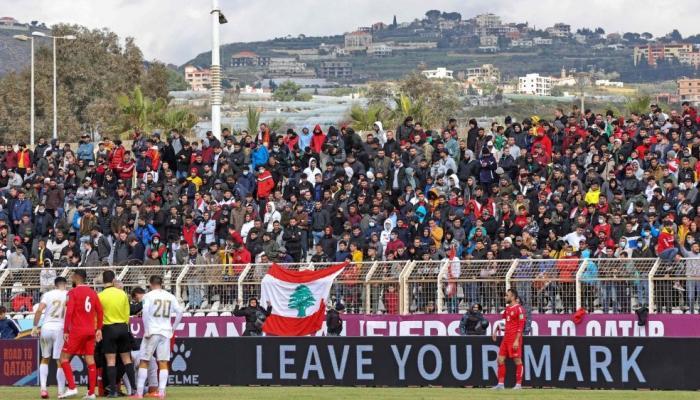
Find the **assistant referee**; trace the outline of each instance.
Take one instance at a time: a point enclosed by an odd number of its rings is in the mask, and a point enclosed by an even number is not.
[[[102,275],[105,289],[98,295],[103,308],[104,318],[101,347],[104,354],[107,366],[107,374],[109,382],[109,397],[118,397],[116,358],[116,354],[119,353],[132,388],[136,387],[135,375],[131,357],[131,351],[132,345],[129,330],[130,303],[128,295],[122,290],[114,286],[115,275],[114,271],[104,271]]]

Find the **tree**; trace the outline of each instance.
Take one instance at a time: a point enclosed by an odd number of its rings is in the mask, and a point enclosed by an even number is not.
[[[161,98],[168,99],[168,82],[169,78],[168,69],[162,62],[152,62],[145,71],[145,72],[141,77],[141,86],[143,91],[153,98]]]
[[[602,27],[598,27],[595,29],[595,33],[599,35],[605,35],[605,31]]]
[[[301,87],[292,81],[288,80],[280,84],[274,91],[273,95],[273,99],[277,101],[305,101],[310,99],[311,95],[307,94],[300,93]]]
[[[430,10],[425,13],[426,18],[431,21],[437,21],[442,14],[439,10],[432,9],[434,10]]]
[[[353,128],[357,131],[364,131],[372,129],[373,126],[376,121],[382,121],[386,111],[386,108],[383,104],[371,104],[366,107],[355,105],[350,109],[349,115]]]
[[[471,96],[477,96],[478,94],[478,93],[470,83],[467,89],[467,94]]]
[[[306,317],[306,308],[307,308],[315,304],[315,300],[311,291],[308,286],[304,285],[298,285],[290,297],[288,307],[292,309],[296,309],[298,312],[297,317]]]
[[[673,30],[673,31],[667,34],[667,36],[670,40],[675,42],[679,42],[683,40],[683,38],[679,31],[676,29]]]
[[[252,134],[258,131],[259,124],[260,122],[261,110],[253,107],[249,105],[246,115],[247,127],[248,133]]]
[[[124,39],[106,29],[90,29],[77,25],[58,24],[52,27],[52,35],[75,35],[78,40],[57,42],[56,53],[57,62],[58,114],[59,138],[73,140],[75,134],[84,128],[97,129],[106,134],[121,132],[122,122],[116,99],[118,95],[132,91],[136,85],[141,85],[142,95],[153,99],[167,95],[167,79],[162,79],[160,72],[149,75],[144,66],[143,55],[131,37]],[[30,82],[29,65],[17,74],[7,74],[0,79],[0,132],[6,140],[15,135],[25,135],[29,128],[29,93]],[[53,65],[53,54],[50,41],[38,38],[35,43],[35,122],[37,137],[49,137],[52,130]]]
[[[394,29],[398,28],[397,27],[397,19],[395,14],[393,17],[393,21],[391,27]]]
[[[651,102],[651,98],[648,96],[641,96],[639,97],[631,98],[627,98],[625,107],[626,107],[628,113],[636,113],[637,115],[641,115],[648,112]]]
[[[167,87],[168,91],[181,91],[189,89],[189,85],[182,74],[175,70],[168,68],[167,70],[168,76],[167,83]]]
[[[176,129],[183,135],[188,135],[197,122],[197,118],[193,113],[186,109],[180,108],[174,108],[166,111],[160,116],[159,115],[158,125],[165,130]]]
[[[121,95],[117,97],[117,104],[119,108],[123,131],[135,130],[142,131],[147,131],[157,126],[161,118],[160,113],[164,111],[167,107],[167,103],[164,99],[160,98],[153,100],[144,95],[138,84],[130,95]]]
[[[447,20],[458,21],[460,21],[462,17],[460,13],[456,12],[443,12],[442,15],[443,18]]]
[[[392,93],[390,88],[388,84],[384,82],[371,82],[366,90],[365,89],[364,95],[368,100],[369,104],[382,104],[386,105],[388,100],[392,98]]]
[[[551,88],[551,93],[550,91],[551,96],[560,97],[558,96],[563,96],[563,90],[561,86],[555,86]]]

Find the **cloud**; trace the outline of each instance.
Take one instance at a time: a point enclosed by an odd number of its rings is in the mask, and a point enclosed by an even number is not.
[[[656,35],[662,35],[677,27],[685,36],[697,33],[694,9],[698,6],[695,0],[588,0],[584,2],[565,0],[492,0],[488,2],[472,2],[461,0],[434,0],[427,2],[420,0],[333,0],[219,0],[229,23],[220,27],[222,43],[264,40],[289,34],[326,35],[341,33],[379,21],[390,22],[395,14],[400,22],[421,18],[428,9],[459,12],[466,18],[485,12],[492,12],[502,16],[505,22],[528,22],[532,26],[543,28],[557,22],[566,22],[574,27],[603,27],[607,32],[648,31]],[[210,1],[203,0],[0,0],[0,15],[14,17],[24,22],[36,20],[50,24],[61,22],[75,23],[94,28],[107,27],[121,36],[133,36],[147,58],[180,64],[211,47],[211,34]]]

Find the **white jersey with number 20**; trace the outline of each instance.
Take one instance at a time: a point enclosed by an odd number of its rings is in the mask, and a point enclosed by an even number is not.
[[[144,329],[144,336],[161,335],[167,338],[173,337],[174,326],[178,324],[181,319],[183,311],[175,296],[168,292],[162,289],[157,289],[151,291],[144,296],[143,301],[143,310],[142,310]],[[175,317],[175,321],[173,324],[171,318]]]
[[[64,326],[65,312],[67,294],[66,290],[53,289],[43,295],[40,302],[45,305],[44,318],[42,326],[42,330],[57,330],[62,331]]]

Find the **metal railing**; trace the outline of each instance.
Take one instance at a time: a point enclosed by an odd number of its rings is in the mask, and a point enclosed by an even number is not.
[[[477,260],[383,261],[350,264],[336,279],[326,302],[330,305],[341,301],[349,313],[378,314],[445,313],[461,313],[474,303],[481,303],[487,313],[498,313],[504,308],[503,292],[509,288],[517,289],[523,303],[535,313],[572,313],[582,307],[593,313],[629,313],[640,307],[648,307],[651,313],[693,313],[700,308],[700,258],[666,262],[656,259],[611,258],[605,259],[575,259],[560,259]],[[224,265],[200,265],[140,265],[111,267],[107,266],[87,268],[89,284],[98,289],[102,286],[101,273],[109,269],[114,270],[124,289],[130,291],[136,287],[146,287],[151,274],[164,277],[165,287],[176,295],[192,313],[231,312],[236,304],[248,298],[260,296],[261,281],[270,264]],[[29,306],[36,305],[42,293],[52,288],[54,277],[71,275],[69,267],[44,267],[0,270],[0,302],[14,312],[30,312]],[[327,268],[331,263],[294,263],[284,267],[298,270]]]

